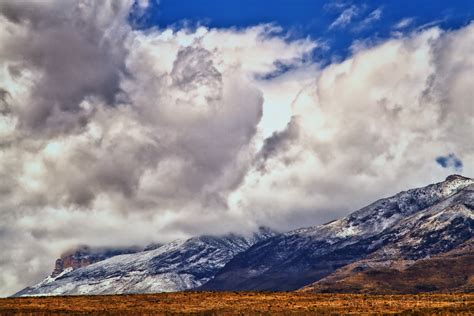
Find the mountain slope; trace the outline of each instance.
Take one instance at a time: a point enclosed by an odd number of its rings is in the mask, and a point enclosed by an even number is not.
[[[431,291],[468,292],[474,292],[474,237],[465,243],[446,253],[413,262],[408,262],[404,260],[399,260],[383,263],[369,260],[362,260],[344,267],[327,277],[303,288],[302,292],[349,293],[405,294]]]
[[[295,290],[326,277],[339,268],[363,259],[374,253],[385,261],[402,258],[406,260],[416,260],[432,255],[449,251],[472,237],[474,228],[473,201],[473,180],[459,176],[450,176],[443,182],[400,193],[392,197],[382,199],[343,218],[324,225],[306,228],[275,236],[259,243],[235,257],[210,281],[200,288],[204,290]]]
[[[200,236],[185,240],[178,240],[165,245],[153,245],[137,253],[115,256],[86,266],[68,265],[39,284],[20,291],[16,296],[43,295],[152,293],[192,289],[209,290],[295,290],[327,292],[414,293],[421,291],[472,291],[473,287],[474,185],[474,180],[453,174],[442,182],[402,192],[391,197],[379,200],[341,219],[322,225],[300,229],[278,235],[265,228],[250,237],[231,235],[221,237],[211,236]]]
[[[259,232],[250,237],[245,237],[231,234],[223,237],[209,236],[202,236],[191,238],[187,240],[177,240],[153,250],[145,251],[132,254],[120,255],[74,270],[70,267],[55,277],[49,277],[37,285],[18,292],[15,296],[52,295],[101,294],[148,293],[179,291],[193,288],[206,282],[233,257],[237,254],[248,249],[251,245],[272,235],[271,230],[261,228]]]

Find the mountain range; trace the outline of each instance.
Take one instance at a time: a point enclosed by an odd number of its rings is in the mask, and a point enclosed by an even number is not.
[[[324,224],[280,233],[264,227],[250,236],[231,234],[223,236],[200,236],[163,245],[154,245],[143,250],[127,249],[128,253],[103,256],[82,265],[70,266],[55,272],[40,283],[18,292],[15,296],[92,294],[148,293],[190,290],[235,291],[247,290],[384,293],[411,293],[441,291],[474,291],[474,179],[452,174],[442,182],[402,192],[390,197],[381,199],[340,219]]]

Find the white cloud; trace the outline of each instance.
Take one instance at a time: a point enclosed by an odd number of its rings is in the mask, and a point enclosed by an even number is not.
[[[352,19],[358,15],[360,13],[358,8],[354,5],[353,5],[343,11],[338,17],[329,27],[329,29],[340,28],[342,28],[346,26],[351,23]]]
[[[394,29],[401,30],[399,29],[403,29],[409,26],[413,23],[415,19],[412,17],[408,17],[410,18],[404,18],[402,19],[394,25]]]
[[[374,10],[356,26],[352,29],[357,32],[358,32],[368,28],[375,22],[381,19],[383,11],[383,9],[382,8],[378,8]]]
[[[473,71],[474,24],[458,31],[448,32],[432,29],[403,38],[390,40],[371,48],[361,49],[351,58],[339,64],[330,65],[322,71],[315,84],[304,88],[293,103],[293,116],[287,129],[267,140],[261,156],[261,163],[247,174],[244,184],[232,199],[235,208],[263,222],[270,220],[280,228],[303,226],[317,218],[319,222],[328,221],[377,199],[411,187],[420,186],[443,179],[450,171],[439,167],[435,160],[442,153],[453,152],[464,161],[470,162],[463,171],[465,175],[473,176],[474,148],[470,140],[474,130],[473,110],[470,104],[473,80],[469,73]]]

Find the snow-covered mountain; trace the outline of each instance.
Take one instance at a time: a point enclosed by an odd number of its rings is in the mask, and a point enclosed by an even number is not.
[[[322,225],[300,229],[272,237],[255,245],[245,252],[238,255],[233,259],[210,281],[201,288],[208,290],[294,290],[319,280],[331,274],[337,269],[359,260],[365,259],[372,255],[372,261],[377,261],[381,264],[389,264],[390,260],[404,259],[413,261],[451,250],[472,237],[474,230],[474,180],[455,175],[449,177],[443,182],[399,193],[394,196],[380,200],[341,219]]]
[[[474,266],[472,241],[474,233],[474,180],[453,174],[442,182],[402,192],[390,197],[379,200],[341,219],[322,225],[299,229],[285,233],[277,234],[267,229],[262,229],[251,237],[228,235],[223,237],[203,236],[173,242],[162,246],[150,247],[148,251],[116,256],[74,270],[70,268],[63,271],[58,275],[49,277],[39,284],[20,291],[16,296],[41,295],[97,294],[146,293],[193,289],[206,290],[294,290],[298,289],[328,291],[365,289],[369,288],[376,292],[379,285],[387,281],[373,276],[384,275],[388,278],[395,275],[408,282],[398,284],[392,288],[393,292],[401,291],[412,292],[433,289],[437,290],[474,287],[473,269],[463,269],[465,265]],[[417,281],[409,278],[424,269],[432,269],[437,266],[443,266],[443,275],[452,277],[454,281],[449,283],[439,279],[433,280],[437,285],[430,284],[426,279]],[[456,267],[457,275],[452,275],[449,266]],[[366,287],[356,282],[368,279]]]
[[[180,291],[197,287],[208,281],[231,259],[237,254],[248,249],[251,245],[275,234],[270,230],[262,227],[258,232],[249,237],[240,236],[231,234],[222,237],[212,236],[201,236],[183,240],[177,240],[154,249],[131,254],[119,255],[76,269],[68,268],[55,277],[50,276],[38,284],[18,292],[15,296],[58,295],[102,294],[145,293]]]

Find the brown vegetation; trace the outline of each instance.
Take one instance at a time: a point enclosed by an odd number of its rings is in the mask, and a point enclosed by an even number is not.
[[[403,260],[392,262],[389,267],[383,266],[379,267],[375,266],[369,267],[369,260],[362,260],[346,266],[325,278],[305,287],[300,291],[306,291],[324,293],[356,293],[401,294],[427,292],[474,292],[474,238],[455,249],[441,255],[417,261],[412,264],[406,265]]]
[[[474,294],[451,294],[385,295],[321,294],[286,292],[270,293],[242,292],[182,292],[142,295],[81,296],[28,298],[16,298],[0,299],[0,315],[38,315],[91,314],[152,315],[184,313],[213,315],[218,314],[230,315],[239,314],[345,314],[351,313],[376,314],[450,314],[448,313],[470,315],[474,314]]]

